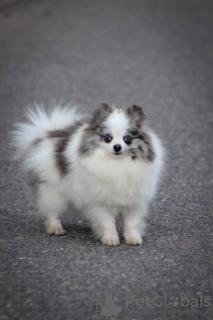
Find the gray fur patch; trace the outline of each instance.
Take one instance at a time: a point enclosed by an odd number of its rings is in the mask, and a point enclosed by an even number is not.
[[[137,154],[136,150],[132,149],[130,149],[130,153],[132,160],[134,160],[138,157]]]
[[[36,147],[41,141],[42,143],[42,139],[40,138],[35,139],[32,143],[32,147]]]
[[[105,129],[104,123],[108,117],[114,110],[115,108],[112,106],[107,105],[109,104],[102,103],[102,104],[98,106],[89,122],[89,126],[85,129],[81,142],[79,149],[79,154],[84,155],[98,148],[99,144],[103,137],[103,133],[106,128]]]
[[[102,103],[96,108],[95,112],[94,112],[89,124],[90,125],[90,129],[96,131],[96,130],[101,128],[101,125],[115,109],[114,107],[104,103]]]
[[[56,160],[56,164],[62,176],[64,176],[69,172],[70,168],[70,164],[66,158],[64,154],[64,152],[66,149],[67,145],[70,140],[72,136],[83,123],[81,121],[77,121],[75,124],[68,127],[63,130],[57,130],[49,131],[48,134],[48,138],[52,138],[56,139],[55,154]]]
[[[138,158],[143,158],[143,159],[151,162],[155,159],[155,155],[150,135],[143,130],[143,123],[145,119],[145,115],[141,107],[137,105],[133,105],[131,106],[122,108],[130,120],[130,128],[128,132],[132,139],[131,144],[130,153],[132,160],[134,160]]]
[[[32,171],[27,172],[26,176],[27,180],[27,181],[29,185],[35,193],[36,191],[37,193],[38,186],[42,183],[46,181],[42,180],[41,181],[39,174],[37,172],[30,170]]]
[[[141,107],[137,105],[131,105],[133,106],[125,107],[123,109],[127,116],[130,120],[130,124],[133,129],[134,127],[133,131],[136,131],[140,129],[142,125],[142,123],[145,119],[145,115]]]
[[[142,132],[139,136],[138,138],[141,142],[138,147],[140,152],[144,155],[147,160],[151,162],[154,161],[155,157],[155,153],[153,147],[150,135],[145,132]]]
[[[89,129],[91,128],[86,128],[88,129],[85,129],[81,142],[79,149],[79,153],[82,155],[86,154],[90,152],[91,152],[97,148],[98,148],[100,140],[102,139],[98,132],[94,132]]]
[[[130,153],[133,160],[134,160],[139,157],[150,162],[154,161],[155,157],[155,154],[152,143],[151,138],[148,133],[141,131],[137,136],[132,138],[133,140],[132,144],[131,145]]]
[[[30,145],[26,152],[26,156],[28,156],[30,154],[35,152],[35,148],[44,140],[42,138],[38,138],[34,140]]]

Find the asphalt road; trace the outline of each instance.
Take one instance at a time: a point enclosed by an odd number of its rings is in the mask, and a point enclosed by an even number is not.
[[[69,320],[100,319],[141,320],[200,319],[209,320],[213,318],[211,247],[212,217],[212,194],[213,174],[212,170],[213,108],[213,0],[158,0],[98,0],[24,1],[2,0],[0,4],[0,103],[1,139],[0,162],[1,169],[0,272],[0,319],[43,320]],[[88,112],[101,102],[113,103],[118,106],[135,103],[143,107],[150,125],[161,137],[167,150],[166,169],[157,195],[150,209],[150,215],[147,221],[147,232],[142,247],[127,246],[123,243],[115,248],[105,246],[93,238],[89,225],[80,216],[72,220],[67,215],[63,221],[68,234],[62,237],[50,236],[45,232],[42,218],[37,213],[23,178],[20,163],[11,161],[11,150],[9,146],[9,134],[15,122],[22,119],[23,113],[27,106],[32,105],[34,101],[45,104],[75,102]]]

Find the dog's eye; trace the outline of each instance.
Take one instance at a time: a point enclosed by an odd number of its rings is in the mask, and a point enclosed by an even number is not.
[[[130,144],[131,142],[131,137],[127,135],[128,136],[126,136],[122,139],[124,140],[126,144]]]
[[[104,138],[104,139],[107,143],[111,142],[113,138],[112,137],[111,135],[107,134],[106,134]]]

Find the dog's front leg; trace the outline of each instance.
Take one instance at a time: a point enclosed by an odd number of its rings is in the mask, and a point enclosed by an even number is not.
[[[115,216],[113,214],[109,209],[102,207],[97,207],[95,208],[91,208],[86,214],[91,224],[91,227],[94,233],[99,237],[103,244],[110,246],[116,246],[120,244],[120,243],[117,231],[116,226]]]
[[[124,235],[125,240],[126,244],[133,245],[140,245],[143,243],[142,238],[145,228],[145,224],[144,217],[146,214],[146,209],[143,205],[142,207],[136,209],[129,212],[126,212],[123,217]]]

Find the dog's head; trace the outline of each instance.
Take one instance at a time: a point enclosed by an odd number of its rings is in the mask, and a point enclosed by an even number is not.
[[[134,160],[139,157],[146,158],[151,161],[155,152],[152,151],[151,139],[143,129],[143,124],[145,117],[144,113],[141,107],[137,105],[134,105],[120,109],[117,109],[113,106],[102,103],[95,111],[89,123],[89,125],[85,132],[82,143],[81,142],[80,152],[84,154],[92,151],[97,148],[103,148],[108,155],[118,159],[123,156],[128,155]]]

